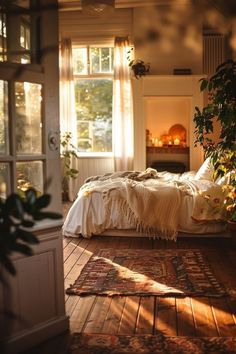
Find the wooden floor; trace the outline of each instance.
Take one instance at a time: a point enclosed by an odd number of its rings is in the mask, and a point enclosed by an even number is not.
[[[180,239],[176,242],[152,240],[145,238],[101,237],[94,237],[89,240],[82,238],[67,238],[63,239],[64,252],[65,289],[78,277],[82,269],[93,253],[105,248],[138,249],[197,248],[203,250],[215,271],[217,278],[230,290],[231,296],[226,298],[187,297],[183,298],[164,298],[156,296],[145,297],[139,296],[116,297],[94,296],[88,296],[82,297],[65,295],[66,311],[70,319],[70,332],[103,333],[137,334],[146,333],[150,334],[161,333],[166,335],[183,336],[236,336],[236,247],[231,244],[231,240],[203,239]],[[21,354],[68,354],[69,333],[65,333],[49,340]]]
[[[63,239],[64,247],[65,288],[67,288],[78,276],[82,269],[93,253],[105,248],[134,249],[198,248],[203,250],[214,270],[218,279],[230,290],[232,296],[225,298],[196,297],[176,298],[172,297],[166,298],[155,296],[146,297],[138,296],[106,297],[102,296],[88,296],[82,297],[71,295],[65,297],[67,313],[70,317],[70,324],[71,332],[137,334],[152,334],[161,333],[174,336],[236,336],[236,249],[232,247],[230,240],[204,239],[181,239],[176,242],[167,241],[151,240],[144,238],[104,237],[94,237],[89,240],[81,238],[67,238]]]

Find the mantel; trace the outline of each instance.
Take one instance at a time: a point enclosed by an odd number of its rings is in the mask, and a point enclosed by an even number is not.
[[[177,146],[174,145],[170,146],[165,146],[161,147],[155,146],[147,146],[146,148],[146,152],[149,153],[161,153],[178,154],[188,154],[189,152],[189,147]]]

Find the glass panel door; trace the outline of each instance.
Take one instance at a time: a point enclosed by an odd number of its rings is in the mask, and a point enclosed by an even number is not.
[[[8,163],[0,163],[0,198],[6,198],[7,194],[9,194],[10,190],[10,168]]]
[[[9,134],[8,109],[8,84],[5,80],[0,80],[0,155],[4,155],[9,154]]]
[[[43,192],[43,162],[41,161],[34,161],[30,162],[18,162],[16,163],[17,185],[17,191],[20,195],[30,188],[34,188],[36,191],[38,196],[42,194]]]
[[[42,154],[42,115],[41,111],[42,95],[42,85],[33,83],[25,82],[15,82],[15,96],[16,118],[16,151],[18,155],[27,154]]]

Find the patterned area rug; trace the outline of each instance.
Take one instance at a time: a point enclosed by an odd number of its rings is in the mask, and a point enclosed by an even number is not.
[[[67,294],[84,295],[96,294],[99,295],[139,295],[148,296],[152,295],[165,296],[207,296],[218,297],[226,295],[224,287],[218,282],[208,264],[203,254],[198,250],[169,249],[161,250],[137,250],[123,249],[119,250],[109,249],[105,249],[100,251],[98,255],[92,256],[73,285],[66,290]]]
[[[127,335],[92,334],[84,334],[74,334],[72,340],[69,353],[72,354],[231,354],[236,353],[236,337],[202,337],[198,338],[180,337],[166,337],[161,334],[159,335],[136,335],[131,336]]]

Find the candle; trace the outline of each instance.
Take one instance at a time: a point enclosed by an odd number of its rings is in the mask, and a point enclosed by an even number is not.
[[[158,146],[161,147],[163,146],[163,142],[161,140],[158,142]]]
[[[158,146],[158,138],[155,138],[154,145],[157,146]]]
[[[151,140],[152,145],[154,146],[155,139],[153,137]]]
[[[174,145],[179,145],[180,143],[180,139],[179,138],[175,138],[174,141]]]

